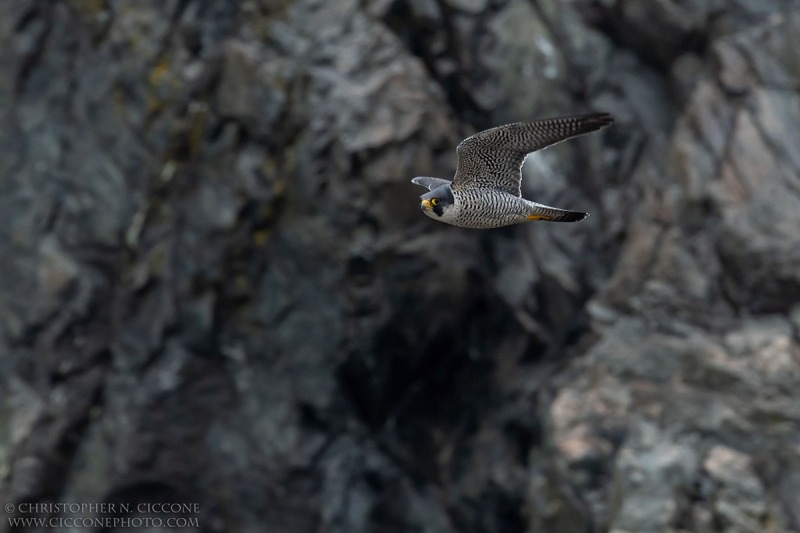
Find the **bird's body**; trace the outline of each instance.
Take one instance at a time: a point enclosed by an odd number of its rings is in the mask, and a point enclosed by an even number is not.
[[[586,115],[549,119],[526,123],[516,123],[485,130],[465,139],[458,147],[458,167],[453,181],[429,177],[416,177],[411,182],[426,187],[430,191],[420,197],[422,210],[428,217],[456,226],[481,229],[500,227],[535,220],[570,222],[584,219],[589,214],[556,208],[532,202],[521,197],[521,168],[527,154],[567,139],[603,128],[613,122],[613,118],[604,112]]]
[[[461,227],[477,229],[493,228],[516,224],[532,220],[537,216],[547,216],[546,210],[557,211],[554,209],[496,189],[480,188],[469,188],[454,196],[455,201],[452,207],[444,212],[439,220],[449,224]],[[481,206],[481,209],[475,209],[474,206]],[[549,216],[556,216],[554,211]]]

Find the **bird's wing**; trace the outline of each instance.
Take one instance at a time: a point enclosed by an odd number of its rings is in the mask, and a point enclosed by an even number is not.
[[[483,131],[469,137],[460,143],[457,149],[458,161],[457,169],[453,182],[453,189],[476,188],[492,188],[505,191],[517,196],[521,195],[521,168],[527,154],[547,147],[570,138],[597,130],[613,123],[613,119],[608,113],[593,113],[584,115],[547,119],[526,123],[515,123],[497,127]]]
[[[425,187],[429,190],[432,190],[441,186],[451,183],[449,180],[439,178],[431,177],[427,177],[421,176],[411,179],[412,183]]]

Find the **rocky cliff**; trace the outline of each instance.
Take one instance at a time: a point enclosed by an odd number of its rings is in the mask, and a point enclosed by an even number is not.
[[[191,0],[24,0],[0,3],[0,349],[2,501],[7,502],[197,502],[201,531],[398,532],[800,531],[800,6],[793,0],[740,0],[696,2],[601,0],[273,0],[226,2]],[[609,111],[618,119],[612,128],[529,157],[523,191],[528,198],[593,213],[581,224],[533,224],[482,232],[440,225],[420,215],[413,175],[451,175],[460,138],[493,124],[589,111]]]

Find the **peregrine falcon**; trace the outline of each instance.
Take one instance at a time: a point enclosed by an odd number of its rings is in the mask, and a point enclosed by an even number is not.
[[[429,192],[420,197],[422,210],[429,217],[452,225],[469,228],[495,228],[535,220],[562,222],[580,221],[587,217],[588,213],[566,210],[535,203],[521,197],[522,164],[528,154],[570,138],[598,130],[613,123],[614,119],[607,113],[592,113],[584,115],[546,119],[527,123],[514,123],[485,130],[463,140],[457,147],[458,164],[453,181],[432,177],[415,177],[411,182],[428,188]]]

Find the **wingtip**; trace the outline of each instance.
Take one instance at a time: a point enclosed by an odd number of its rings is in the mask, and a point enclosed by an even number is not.
[[[593,112],[588,117],[591,121],[595,123],[600,127],[604,127],[609,125],[615,122],[614,117],[610,113],[606,112]]]

